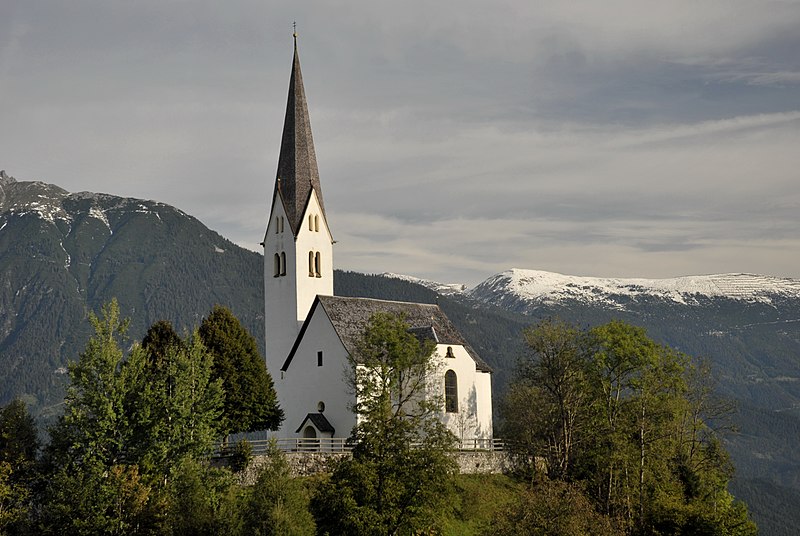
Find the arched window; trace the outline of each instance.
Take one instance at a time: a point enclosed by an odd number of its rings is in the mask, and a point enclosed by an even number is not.
[[[278,223],[279,232],[282,233],[284,232],[284,217],[280,215]]]
[[[285,252],[281,252],[280,257],[280,275],[285,277],[286,273],[286,257]]]
[[[314,230],[314,217],[313,215],[309,215],[309,220],[308,218],[309,224],[309,230],[312,231]]]
[[[309,277],[314,277],[315,273],[314,271],[315,265],[315,259],[314,252],[309,250],[308,259]]]
[[[316,252],[314,262],[315,273],[316,277],[321,277],[321,256],[320,252]]]
[[[276,216],[276,224],[275,228],[276,230],[275,232],[276,234],[280,232],[280,217]]]
[[[315,215],[314,218],[314,230],[317,232],[319,232],[319,216]]]
[[[446,354],[445,357],[450,358],[455,358],[454,353],[453,355],[453,350],[451,346],[448,346],[446,350]]]
[[[452,413],[458,412],[458,398],[457,375],[453,370],[447,370],[445,374],[445,412]]]
[[[277,252],[274,256],[274,277],[279,277],[277,276],[281,275],[280,268],[280,257],[278,253]]]

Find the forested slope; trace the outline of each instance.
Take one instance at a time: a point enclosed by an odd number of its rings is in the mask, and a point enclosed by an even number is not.
[[[0,387],[0,404],[21,396],[37,415],[57,413],[64,383],[64,367],[68,360],[75,360],[89,338],[87,315],[116,296],[123,314],[131,319],[130,336],[139,340],[149,325],[160,319],[169,319],[179,331],[195,328],[215,303],[229,306],[248,329],[259,335],[263,329],[262,256],[237,246],[207,228],[196,219],[168,205],[157,202],[86,193],[71,194],[55,186],[38,182],[18,182],[6,177],[0,185]]]

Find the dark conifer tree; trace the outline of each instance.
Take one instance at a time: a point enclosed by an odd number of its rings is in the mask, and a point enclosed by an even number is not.
[[[147,352],[150,362],[158,368],[161,368],[168,353],[171,348],[178,348],[183,345],[183,341],[175,331],[171,323],[165,320],[159,320],[150,327],[142,341],[142,347]]]
[[[224,429],[229,433],[235,433],[265,430],[277,430],[283,419],[283,410],[279,407],[272,379],[266,368],[265,360],[260,354],[255,340],[228,308],[217,305],[202,322],[199,331],[200,338],[214,357],[213,369],[215,378],[222,379],[225,393],[224,414]]]

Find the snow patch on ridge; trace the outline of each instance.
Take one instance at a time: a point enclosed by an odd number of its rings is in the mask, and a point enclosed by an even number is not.
[[[418,284],[444,295],[451,295],[463,293],[467,289],[466,285],[455,283],[447,284],[405,275],[390,273],[381,273],[382,277],[392,278]]]
[[[512,269],[493,276],[469,291],[470,295],[478,299],[489,300],[491,296],[510,295],[523,300],[550,303],[569,300],[616,305],[612,297],[626,297],[634,300],[640,297],[654,297],[686,305],[698,304],[698,298],[726,298],[744,301],[770,303],[774,296],[800,297],[800,280],[740,273],[682,277],[665,279],[619,278],[604,278],[573,276],[534,270]]]
[[[109,233],[113,234],[113,230],[112,230],[108,220],[105,213],[100,209],[96,206],[92,206],[89,211],[89,216],[98,219],[103,222],[108,229]]]

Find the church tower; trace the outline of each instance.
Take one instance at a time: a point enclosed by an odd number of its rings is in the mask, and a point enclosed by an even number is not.
[[[295,34],[294,53],[282,139],[269,219],[263,243],[264,251],[265,325],[267,366],[274,379],[289,354],[316,295],[333,295],[333,241],[326,218],[304,87],[302,78]]]

